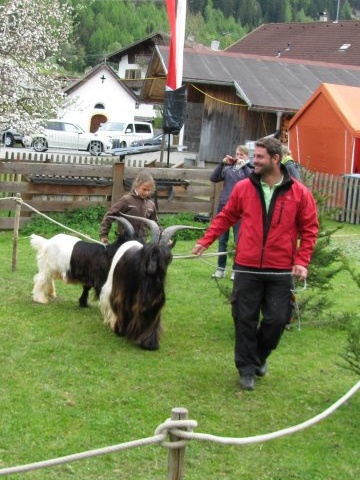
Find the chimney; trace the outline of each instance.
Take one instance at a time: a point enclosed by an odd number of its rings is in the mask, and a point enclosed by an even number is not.
[[[212,40],[211,45],[211,50],[217,51],[219,50],[220,42],[216,40]]]
[[[319,21],[322,22],[327,22],[328,20],[327,12],[319,12]]]

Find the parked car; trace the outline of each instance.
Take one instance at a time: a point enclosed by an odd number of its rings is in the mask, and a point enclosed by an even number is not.
[[[131,145],[132,142],[139,140],[151,139],[154,136],[152,123],[148,122],[126,121],[117,122],[109,121],[100,126],[97,132],[108,135],[112,138],[113,148],[125,148]]]
[[[162,133],[151,138],[147,139],[138,140],[131,143],[131,147],[146,146],[161,146],[162,144],[164,134]],[[168,144],[168,135],[165,135],[165,146],[169,145]]]
[[[13,128],[8,128],[1,131],[1,141],[5,146],[6,147],[13,147],[17,143],[24,145],[23,142],[23,135]]]
[[[83,128],[76,124],[58,119],[48,120],[45,128],[41,132],[31,135],[30,138],[24,136],[24,143],[30,144],[36,152],[44,152],[51,148],[71,149],[87,151],[92,155],[98,155],[104,152],[110,154],[112,147],[111,138],[107,135],[99,133],[87,133]]]

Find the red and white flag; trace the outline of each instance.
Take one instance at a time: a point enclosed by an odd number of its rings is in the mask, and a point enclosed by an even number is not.
[[[170,46],[167,81],[166,84],[166,89],[175,90],[182,86],[183,62],[183,53],[185,38],[186,10],[186,0],[166,0],[170,29]]]

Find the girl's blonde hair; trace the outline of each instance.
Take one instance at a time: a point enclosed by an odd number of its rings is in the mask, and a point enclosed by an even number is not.
[[[140,185],[146,182],[148,182],[152,184],[152,190],[155,190],[155,182],[151,174],[145,171],[141,171],[133,181],[132,186],[132,190],[136,190]]]

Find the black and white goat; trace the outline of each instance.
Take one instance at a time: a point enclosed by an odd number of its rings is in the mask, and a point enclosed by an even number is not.
[[[165,280],[168,268],[172,260],[170,239],[179,229],[199,229],[199,228],[179,225],[167,227],[162,233],[155,221],[147,219],[141,219],[150,226],[152,233],[152,242],[144,245],[136,241],[128,241],[119,248],[113,259],[107,280],[102,289],[100,296],[100,308],[105,322],[117,334],[126,338],[142,348],[148,350],[155,350],[159,348],[159,344],[161,332],[161,311],[165,303]],[[134,218],[128,215],[124,215],[128,218]]]
[[[60,279],[67,283],[77,283],[83,285],[83,291],[79,299],[79,307],[87,307],[89,292],[93,287],[96,299],[98,299],[102,288],[107,278],[113,257],[121,245],[130,239],[134,238],[134,230],[131,224],[122,218],[114,217],[123,224],[125,232],[123,237],[119,236],[115,242],[107,245],[83,241],[77,237],[66,234],[58,234],[49,239],[33,234],[29,237],[31,245],[37,252],[37,260],[38,272],[34,277],[34,285],[32,293],[33,300],[38,303],[47,304],[50,298],[56,298],[55,280]]]

